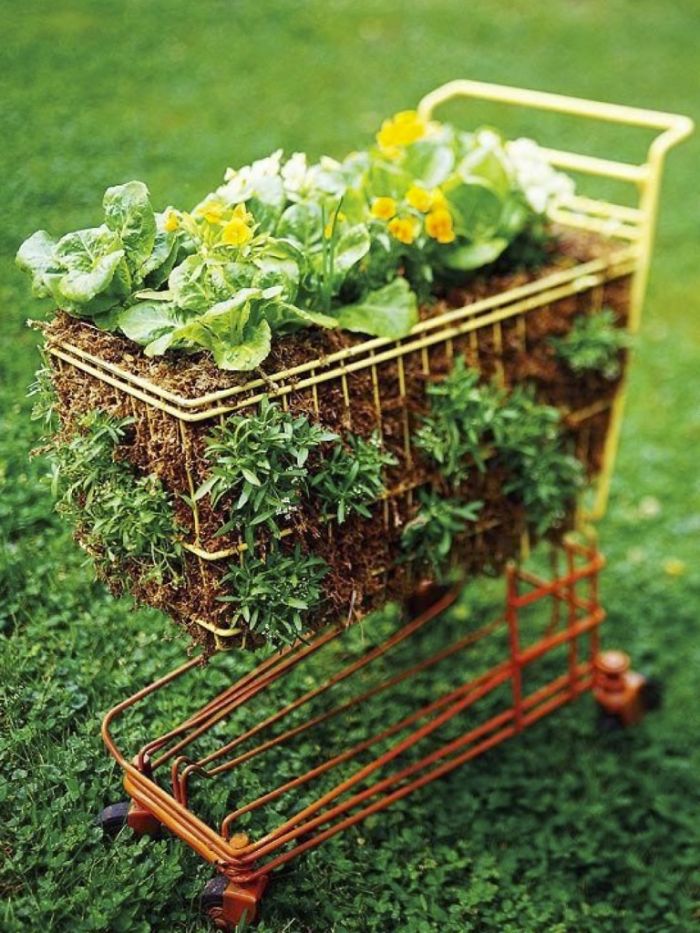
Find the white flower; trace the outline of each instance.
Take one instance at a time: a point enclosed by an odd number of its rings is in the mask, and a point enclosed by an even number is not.
[[[505,149],[515,181],[524,193],[526,199],[534,211],[541,214],[545,213],[552,201],[572,194],[574,190],[574,181],[563,173],[556,171],[545,158],[541,149],[533,140],[521,138],[506,142]]]
[[[254,192],[257,186],[265,179],[279,175],[283,151],[279,149],[270,156],[256,161],[237,170],[228,167],[225,173],[225,184],[217,188],[217,194],[230,204],[234,204],[247,200]]]
[[[301,152],[295,152],[281,168],[281,174],[285,187],[286,191],[297,193],[302,191],[306,187],[308,171],[306,159],[306,155]]]

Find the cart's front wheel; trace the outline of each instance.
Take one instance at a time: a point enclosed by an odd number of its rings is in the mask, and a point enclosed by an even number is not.
[[[267,883],[267,876],[262,876],[249,883],[241,884],[233,882],[221,873],[206,884],[200,899],[200,906],[202,911],[217,929],[234,933],[241,923],[252,924],[257,918],[261,899]]]
[[[211,922],[218,929],[225,930],[232,929],[224,918],[223,901],[224,892],[228,884],[228,879],[223,875],[218,875],[207,883],[201,895],[200,902],[200,908],[202,912]]]
[[[129,799],[109,805],[102,810],[98,817],[97,822],[106,836],[113,838],[127,825],[130,803]]]

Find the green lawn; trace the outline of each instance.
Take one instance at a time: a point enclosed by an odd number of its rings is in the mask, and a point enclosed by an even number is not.
[[[518,0],[417,0],[409,4],[367,0],[312,2],[77,0],[0,2],[4,37],[0,46],[3,213],[0,288],[4,318],[0,355],[0,627],[2,631],[0,739],[0,929],[98,931],[199,930],[196,896],[211,872],[177,841],[139,842],[125,835],[108,847],[90,821],[103,804],[120,796],[119,777],[99,741],[99,719],[108,706],[180,661],[185,647],[165,618],[110,599],[92,577],[53,513],[42,465],[26,458],[38,434],[24,393],[37,363],[35,337],[22,322],[40,314],[12,260],[19,242],[39,226],[58,233],[97,222],[103,188],[134,177],[148,181],[156,205],[193,203],[216,183],[226,168],[282,147],[338,155],[367,140],[384,114],[413,105],[424,92],[454,76],[474,77],[688,113],[700,119],[697,58],[700,29],[697,1],[624,0],[535,3]],[[700,576],[696,555],[700,523],[700,412],[696,377],[700,363],[698,231],[700,135],[670,157],[646,317],[631,381],[631,397],[610,513],[600,532],[609,560],[603,591],[609,613],[606,642],[627,647],[639,665],[662,676],[668,689],[666,707],[629,734],[600,738],[595,729],[589,697],[371,822],[327,844],[280,873],[269,888],[262,929],[281,931],[680,931],[700,928],[700,715],[698,711]],[[570,139],[603,153],[640,154],[623,134],[575,128]],[[547,123],[555,140],[562,140],[560,122]]]

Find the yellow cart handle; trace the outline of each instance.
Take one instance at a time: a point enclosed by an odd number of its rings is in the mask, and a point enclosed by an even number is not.
[[[648,152],[647,163],[639,166],[588,157],[573,153],[544,150],[561,158],[552,158],[553,162],[572,169],[597,174],[608,174],[631,181],[642,182],[648,175],[647,170],[660,160],[670,148],[690,135],[694,127],[693,121],[686,116],[513,87],[470,80],[455,80],[436,89],[425,96],[418,105],[418,114],[426,120],[431,119],[436,108],[453,99],[462,97],[584,117],[612,123],[663,131],[652,142]],[[601,171],[606,165],[611,171]]]

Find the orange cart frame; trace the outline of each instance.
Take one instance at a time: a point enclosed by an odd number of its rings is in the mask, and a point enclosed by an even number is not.
[[[640,718],[648,701],[645,678],[630,672],[627,657],[619,652],[599,652],[599,628],[605,616],[598,594],[598,575],[605,562],[595,547],[570,540],[552,551],[553,576],[548,580],[512,563],[505,573],[505,605],[503,614],[428,656],[416,659],[367,690],[271,735],[283,720],[401,645],[448,610],[458,592],[433,589],[420,595],[427,607],[413,615],[390,636],[264,719],[251,721],[246,730],[204,755],[185,754],[205,735],[264,691],[274,690],[295,667],[310,662],[315,653],[343,634],[341,628],[332,628],[273,655],[218,694],[193,715],[143,746],[132,760],[116,746],[111,727],[122,713],[191,672],[201,661],[195,658],[118,704],[105,716],[102,732],[108,750],[124,771],[124,785],[131,802],[106,809],[106,819],[129,824],[136,832],[154,834],[164,826],[217,868],[219,875],[205,890],[202,905],[221,929],[232,929],[244,917],[253,920],[271,871],[515,735],[563,705],[592,690],[609,722],[628,724]],[[193,812],[188,789],[194,776],[213,778],[229,774],[256,757],[366,702],[369,698],[479,644],[500,631],[507,636],[508,653],[501,661],[381,730],[226,814],[215,829]],[[257,839],[236,830],[239,819],[315,780],[403,733],[388,748]],[[565,649],[564,669],[535,690],[526,690],[524,678],[531,665],[560,648]],[[453,720],[466,730],[411,762],[393,769],[391,765]],[[550,610],[545,630],[524,644],[520,616],[527,607],[548,601]],[[504,685],[509,685],[508,698],[495,713],[479,716],[479,703]],[[561,555],[565,564],[563,572],[556,571]],[[165,772],[169,776],[159,784],[156,777]]]

